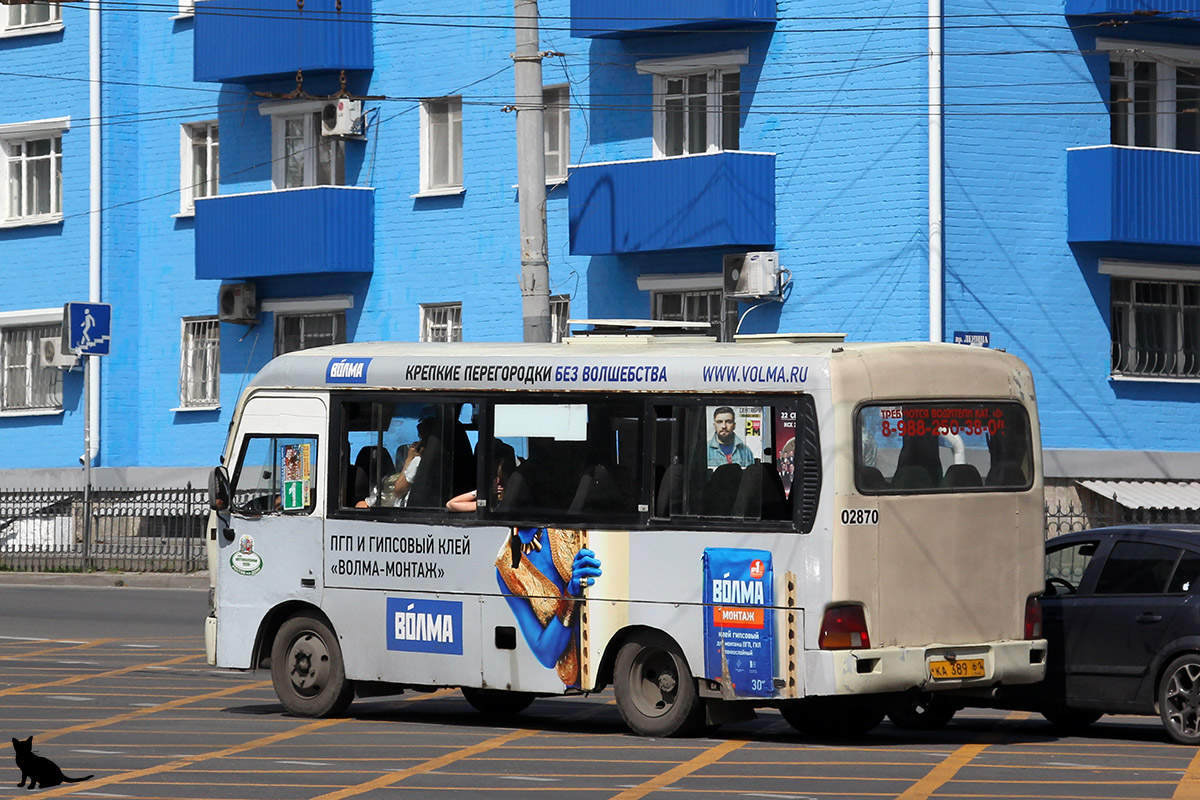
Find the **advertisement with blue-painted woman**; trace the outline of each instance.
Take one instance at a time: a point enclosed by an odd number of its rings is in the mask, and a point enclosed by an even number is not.
[[[585,591],[601,575],[600,562],[593,551],[586,547],[586,531],[540,527],[536,528],[513,528],[509,538],[498,554],[495,562],[498,583],[511,609],[526,642],[540,663],[548,669],[555,669],[565,688],[580,687],[579,611]]]

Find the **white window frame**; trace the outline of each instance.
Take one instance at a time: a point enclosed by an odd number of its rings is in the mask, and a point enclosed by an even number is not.
[[[62,307],[54,308],[25,310],[0,313],[0,417],[59,415],[63,413],[62,396],[62,369],[55,367],[41,367],[38,347],[44,333],[61,338],[61,328],[63,317]],[[9,408],[4,403],[9,370],[5,359],[4,332],[25,329],[55,328],[56,332],[46,331],[32,337],[26,355],[27,380],[31,380],[36,370],[49,371],[51,391],[57,393],[51,398],[53,402],[40,406]]]
[[[1176,67],[1200,68],[1200,48],[1193,48],[1106,39],[1097,39],[1096,50],[1109,52],[1110,64],[1119,63],[1124,66],[1125,76],[1121,78],[1110,76],[1110,86],[1118,81],[1126,85],[1126,97],[1133,98],[1134,70],[1137,63],[1153,64],[1155,72],[1155,88],[1154,141],[1148,148],[1177,150],[1177,90]],[[1124,116],[1125,127],[1124,142],[1110,142],[1115,145],[1148,147],[1136,144],[1136,116],[1127,112]],[[1110,117],[1116,110],[1110,100]],[[1131,101],[1127,107],[1129,112],[1134,111]]]
[[[452,302],[450,303],[420,304],[419,341],[424,342],[462,342],[462,302]]]
[[[178,216],[194,216],[195,199],[217,196],[219,192],[219,131],[217,119],[183,124],[180,126],[181,146],[181,159],[180,208]],[[207,179],[205,186],[198,186],[194,177],[196,158],[192,135],[202,129],[205,137],[204,154]]]
[[[462,105],[461,95],[423,99],[420,104],[420,123],[419,146],[420,168],[420,190],[414,197],[449,195],[460,194],[464,192]],[[434,175],[433,158],[433,147],[438,125],[443,125],[447,139],[447,159],[448,172],[445,181]],[[431,110],[432,103],[444,103],[448,106],[445,123],[440,123]]]
[[[727,147],[723,139],[723,119],[726,112],[723,102],[723,79],[726,74],[740,73],[740,67],[749,63],[749,51],[745,49],[712,54],[701,54],[672,58],[643,60],[636,63],[637,73],[652,75],[653,82],[653,158],[661,158],[700,154],[688,152],[686,128],[682,153],[668,155],[667,140],[667,123],[668,81],[704,73],[707,82],[705,124],[707,133],[704,153],[711,154],[738,147]],[[739,126],[741,109],[741,88],[739,82]],[[689,115],[685,112],[682,118],[686,126]]]
[[[319,186],[345,186],[345,145],[344,140],[321,136],[320,115],[326,101],[274,101],[259,105],[259,114],[270,117],[272,133],[272,181],[274,190],[309,188]],[[302,126],[302,160],[303,181],[297,186],[287,186],[286,134],[288,121],[299,121]],[[316,183],[320,148],[329,148],[330,183]]]
[[[62,207],[62,146],[63,135],[70,127],[69,117],[64,117],[0,125],[0,205],[0,228],[4,228],[61,223],[63,218]],[[24,215],[21,210],[12,208],[13,202],[10,178],[19,160],[22,170],[27,162],[24,154],[30,142],[41,141],[51,139],[51,211],[47,213]],[[23,187],[22,198],[27,191],[27,187]]]
[[[570,312],[570,295],[551,295],[549,299],[550,321],[550,342],[555,343],[561,342],[568,336]]]
[[[561,183],[567,179],[570,157],[570,93],[569,84],[544,86],[543,93],[543,102],[545,109],[544,151],[546,162],[546,183]],[[552,130],[557,134],[558,146],[556,151],[550,150],[550,139]],[[555,169],[551,169],[552,157],[554,161]]]
[[[181,337],[179,391],[179,405],[174,411],[199,411],[214,410],[220,408],[220,322],[217,316],[181,317]]]
[[[57,2],[19,3],[0,6],[0,38],[31,35],[55,32],[63,29],[61,10],[61,3]],[[52,9],[48,21],[31,23],[26,22],[10,23],[14,15],[24,17],[27,9],[35,5],[47,5]]]
[[[193,17],[195,13],[195,2],[198,0],[178,0],[178,13],[171,19],[180,19]]]

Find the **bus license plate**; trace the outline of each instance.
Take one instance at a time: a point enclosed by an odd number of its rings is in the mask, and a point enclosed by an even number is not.
[[[982,677],[985,676],[984,659],[960,659],[955,661],[938,660],[929,662],[931,677],[938,680]]]

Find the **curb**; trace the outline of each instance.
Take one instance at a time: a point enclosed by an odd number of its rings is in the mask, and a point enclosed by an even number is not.
[[[157,588],[205,590],[209,587],[209,574],[207,570],[193,573],[149,573],[127,572],[63,573],[35,572],[0,572],[0,586],[47,586]]]

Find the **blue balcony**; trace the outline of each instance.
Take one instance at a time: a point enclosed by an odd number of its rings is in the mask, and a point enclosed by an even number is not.
[[[296,0],[208,0],[195,4],[194,45],[194,77],[195,81],[245,83],[270,77],[291,76],[301,69],[307,74],[345,70],[369,70],[373,68],[373,43],[371,17],[371,0],[342,0],[342,11],[336,11],[336,0],[306,0],[303,11],[298,11]]]
[[[571,0],[571,36],[585,38],[622,38],[656,33],[754,27],[775,25],[776,20],[776,0],[662,0],[652,3],[645,0]]]
[[[322,273],[368,273],[373,271],[374,189],[328,186],[223,196],[197,200],[195,207],[195,245],[197,279],[235,279]]]
[[[1065,15],[1070,16],[1102,16],[1120,20],[1137,20],[1139,28],[1156,20],[1170,20],[1172,28],[1182,24],[1190,28],[1197,22],[1194,16],[1200,9],[1200,0],[1183,0],[1166,4],[1158,0],[1065,0]],[[1127,36],[1137,35],[1132,31],[1126,32],[1114,31]]]
[[[1134,256],[1140,251],[1146,254],[1168,251],[1187,254],[1187,248],[1200,248],[1200,153],[1108,146],[1071,150],[1067,152],[1068,240],[1075,244],[1101,245],[1111,255]]]
[[[601,255],[699,248],[738,247],[773,247],[775,240],[775,155],[743,152],[723,152],[713,154],[584,165],[572,169],[568,185],[570,212],[570,251],[577,255]]]

